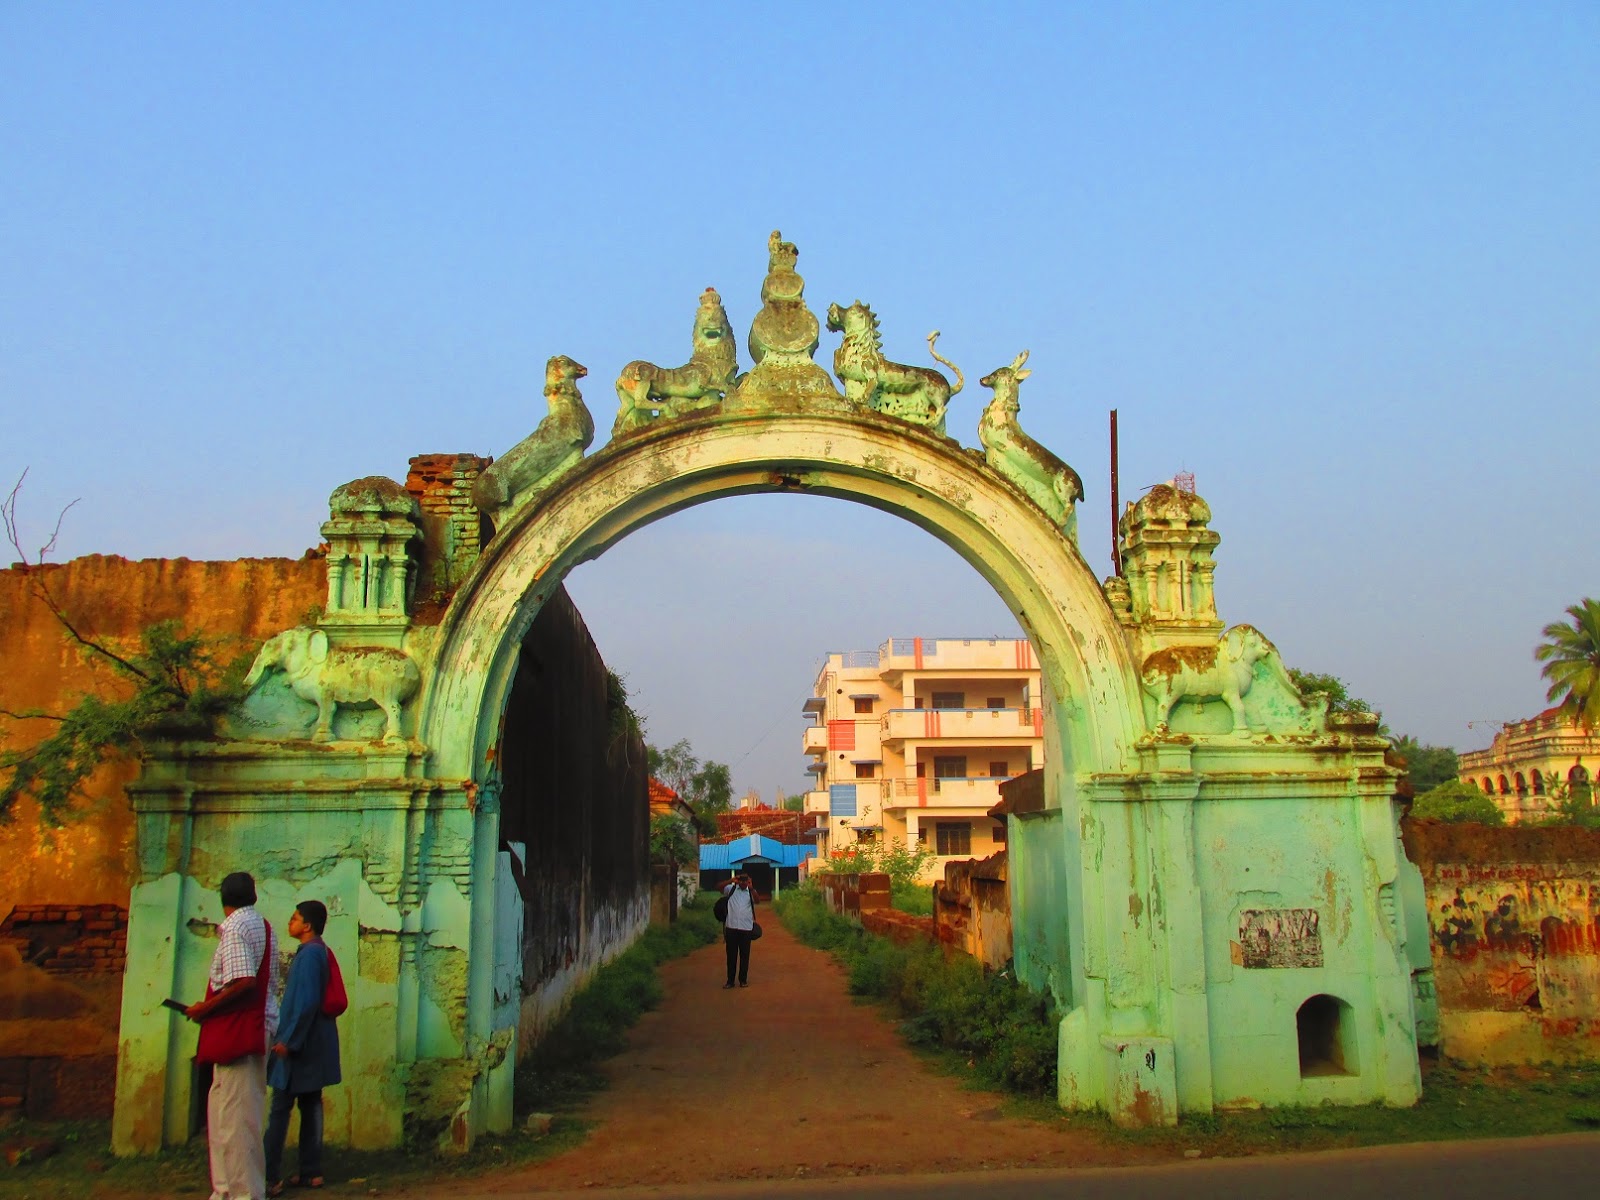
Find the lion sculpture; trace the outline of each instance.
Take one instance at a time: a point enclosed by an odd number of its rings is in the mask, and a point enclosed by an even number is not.
[[[980,384],[993,390],[994,396],[980,417],[978,432],[988,465],[1019,488],[1047,514],[1051,521],[1073,537],[1076,524],[1075,502],[1083,496],[1083,485],[1077,472],[1024,432],[1019,423],[1021,381],[1032,375],[1024,366],[1029,354],[1025,349],[1008,367],[1001,367],[980,379]]]
[[[535,431],[485,469],[474,485],[474,502],[497,523],[519,497],[546,487],[580,461],[595,435],[594,421],[583,400],[576,382],[587,376],[587,368],[564,355],[554,356],[547,361],[544,390],[549,410]]]
[[[629,433],[657,418],[671,418],[716,404],[732,386],[737,372],[737,352],[732,330],[718,292],[708,287],[701,297],[693,328],[693,348],[690,363],[678,368],[663,368],[643,360],[631,362],[623,369],[616,383],[619,411],[612,430],[613,438]]]
[[[934,369],[891,362],[883,355],[878,319],[867,305],[858,300],[845,309],[833,303],[828,310],[827,329],[845,335],[834,356],[834,372],[844,385],[846,398],[882,413],[931,428],[942,436],[945,431],[945,412],[950,398],[961,391],[965,380],[959,368],[936,353],[937,330],[927,337],[933,359],[955,371],[957,382],[953,389],[944,375]]]

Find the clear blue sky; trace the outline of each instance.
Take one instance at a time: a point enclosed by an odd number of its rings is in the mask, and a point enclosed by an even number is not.
[[[1544,702],[1532,649],[1541,627],[1600,586],[1592,518],[1600,395],[1600,4],[1575,3],[473,5],[0,4],[0,481],[30,469],[22,516],[39,536],[73,497],[57,557],[297,555],[314,543],[333,487],[367,473],[403,477],[409,456],[437,450],[501,454],[538,421],[543,359],[563,352],[590,366],[587,395],[606,436],[614,374],[631,358],[681,362],[697,293],[716,285],[744,342],[774,227],[798,243],[813,310],[862,297],[879,312],[891,356],[921,362],[928,329],[970,380],[951,406],[950,432],[973,446],[983,373],[1031,349],[1022,422],[1084,475],[1083,552],[1099,575],[1109,572],[1107,410],[1120,409],[1124,496],[1189,469],[1215,512],[1222,616],[1259,625],[1295,665],[1341,675],[1400,731],[1466,750]],[[805,786],[799,707],[825,650],[872,647],[890,634],[987,635],[1016,628],[979,576],[920,530],[843,502],[764,496],[698,508],[642,531],[568,580],[604,654],[626,677],[657,743],[688,737],[702,756],[735,763],[739,789]],[[825,580],[817,564],[843,550],[859,570]]]

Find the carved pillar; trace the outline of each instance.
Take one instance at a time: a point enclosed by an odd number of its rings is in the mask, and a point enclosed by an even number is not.
[[[1136,504],[1129,504],[1119,523],[1120,546],[1133,618],[1139,625],[1148,651],[1174,643],[1204,641],[1218,636],[1224,627],[1216,612],[1213,584],[1215,565],[1211,557],[1221,538],[1207,527],[1212,512],[1200,496],[1169,484],[1157,485]]]
[[[320,529],[328,544],[328,602],[321,626],[333,633],[372,645],[397,639],[407,626],[416,577],[414,559],[420,537],[418,504],[402,485],[382,477],[367,477],[337,488],[330,498],[330,518]]]

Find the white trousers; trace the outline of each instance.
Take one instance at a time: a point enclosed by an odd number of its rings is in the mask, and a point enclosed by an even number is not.
[[[248,1056],[229,1064],[215,1066],[207,1105],[207,1130],[212,1190],[210,1200],[264,1200],[266,1187],[263,1130],[266,1089],[266,1054]]]

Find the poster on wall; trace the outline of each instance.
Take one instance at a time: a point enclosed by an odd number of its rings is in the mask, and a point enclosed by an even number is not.
[[[1321,967],[1324,963],[1319,928],[1320,915],[1316,909],[1251,909],[1240,912],[1237,940],[1231,946],[1233,962],[1248,969]]]

